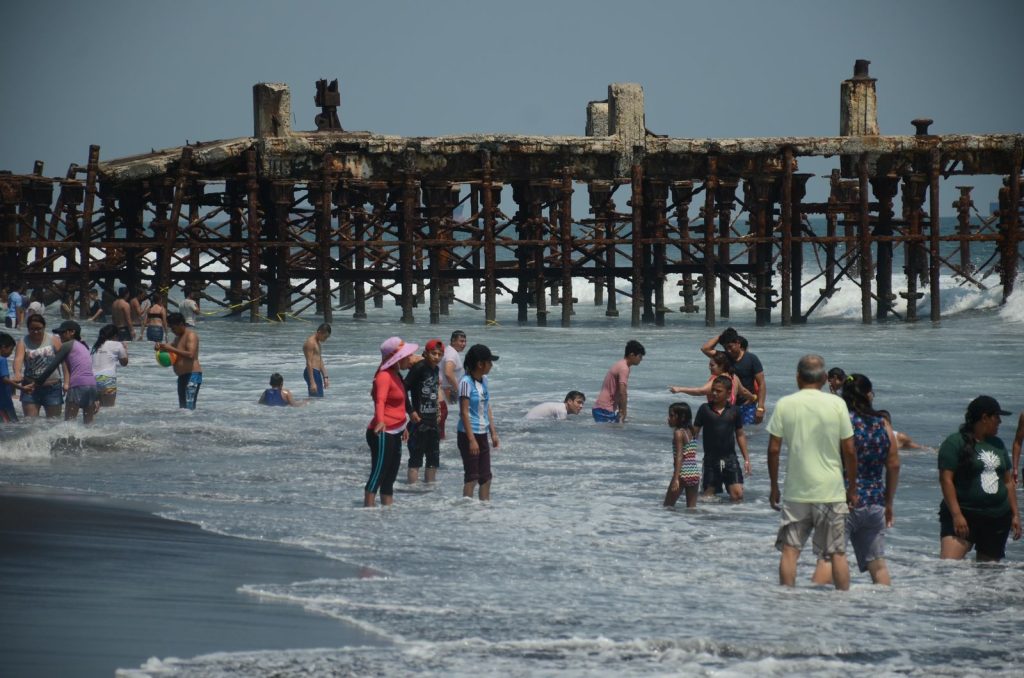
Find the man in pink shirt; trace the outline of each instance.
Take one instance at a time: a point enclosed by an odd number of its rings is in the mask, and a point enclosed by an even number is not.
[[[616,362],[609,370],[604,379],[600,393],[592,410],[592,414],[595,420],[600,423],[622,423],[626,422],[628,398],[627,386],[630,368],[640,363],[645,355],[645,348],[637,340],[630,340],[626,345],[623,359]]]

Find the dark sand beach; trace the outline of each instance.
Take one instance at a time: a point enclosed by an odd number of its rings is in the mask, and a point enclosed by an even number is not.
[[[382,640],[342,622],[307,612],[297,606],[260,600],[236,591],[246,583],[281,583],[313,579],[359,576],[354,568],[303,549],[212,534],[192,524],[158,518],[140,507],[81,495],[61,494],[0,486],[0,664],[4,678],[52,676],[112,676],[117,668],[137,667],[151,657],[188,657],[215,652],[380,644]]]

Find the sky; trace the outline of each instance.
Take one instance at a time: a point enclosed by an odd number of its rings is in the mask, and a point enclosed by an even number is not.
[[[342,102],[339,113],[344,129],[411,136],[488,132],[547,135],[584,134],[587,101],[605,99],[610,82],[639,82],[644,88],[648,129],[677,138],[838,135],[840,82],[852,76],[855,59],[869,59],[877,85],[881,134],[912,134],[911,118],[933,117],[932,133],[1021,133],[1024,129],[1024,63],[1019,50],[1024,4],[1019,0],[841,2],[790,0],[763,1],[449,0],[420,1],[144,0],[6,0],[0,61],[0,169],[27,174],[40,159],[48,176],[63,175],[70,163],[86,164],[89,144],[99,144],[101,159],[113,159],[186,143],[252,135],[252,84],[278,81],[291,86],[295,130],[313,130],[315,81],[339,78]],[[979,206],[996,199],[999,178],[971,179]],[[838,160],[802,164],[801,170],[825,174]],[[807,199],[821,199],[828,183],[823,180]],[[955,191],[944,189],[942,200],[946,214]]]

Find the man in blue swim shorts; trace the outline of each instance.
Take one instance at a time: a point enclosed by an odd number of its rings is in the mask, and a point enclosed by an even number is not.
[[[631,368],[641,362],[645,354],[645,348],[637,340],[630,340],[626,345],[624,352],[624,358],[613,364],[606,375],[599,395],[592,410],[593,419],[599,423],[625,423],[628,409],[628,380]]]
[[[324,323],[303,343],[303,348],[306,364],[303,374],[304,379],[307,385],[309,397],[323,398],[325,388],[329,387],[329,378],[326,373],[322,357],[322,344],[331,334],[331,327],[328,323]]]

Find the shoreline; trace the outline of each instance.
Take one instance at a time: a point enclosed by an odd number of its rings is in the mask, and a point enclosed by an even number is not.
[[[117,668],[138,668],[151,657],[190,657],[209,653],[388,644],[380,638],[332,618],[311,613],[296,605],[255,598],[238,591],[243,584],[292,582],[318,578],[358,577],[358,569],[299,547],[230,537],[205,531],[193,524],[157,517],[143,504],[43,488],[0,485],[0,650],[5,676],[74,675],[113,675]]]

